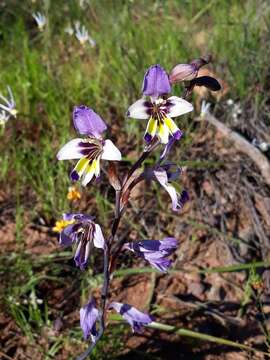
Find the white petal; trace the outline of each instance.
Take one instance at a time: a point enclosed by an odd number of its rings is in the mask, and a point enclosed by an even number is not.
[[[154,171],[154,173],[156,177],[159,182],[169,194],[171,198],[172,202],[172,208],[175,212],[177,210],[178,196],[178,194],[174,187],[170,184],[168,183],[168,179],[166,171],[162,170],[158,171]]]
[[[83,139],[77,138],[70,141],[61,148],[57,155],[57,159],[60,160],[79,159],[83,157],[83,156],[80,151],[82,149],[79,147],[79,143],[82,142]]]
[[[93,241],[95,247],[100,248],[104,248],[105,241],[103,235],[102,231],[99,225],[97,224],[95,224],[95,231]]]
[[[158,127],[158,129],[157,134],[160,139],[161,143],[163,144],[167,144],[169,140],[169,129],[166,124],[160,124]]]
[[[77,177],[79,179],[83,174],[86,170],[89,165],[89,160],[87,158],[83,157],[77,163],[71,174],[71,177],[74,181]]]
[[[148,112],[148,108],[145,104],[147,103],[145,99],[143,98],[140,99],[130,106],[127,112],[127,116],[132,118],[139,119],[148,119],[150,116]]]
[[[106,160],[111,160],[120,161],[121,159],[121,153],[118,149],[112,142],[111,140],[105,140],[105,144],[103,147],[103,152],[101,156],[101,159]]]
[[[84,177],[82,181],[82,185],[85,186],[91,181],[95,173],[96,167],[95,159],[93,162],[88,165],[84,172],[85,172],[85,173]]]
[[[95,174],[96,178],[98,178],[100,174],[100,157],[95,160],[93,161],[96,161],[95,168]]]
[[[166,100],[171,102],[170,103],[172,104],[169,109],[168,115],[171,117],[176,117],[192,111],[193,111],[193,105],[187,101],[181,98],[174,96],[171,97]]]

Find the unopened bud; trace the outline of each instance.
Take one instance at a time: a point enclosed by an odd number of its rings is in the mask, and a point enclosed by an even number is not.
[[[172,70],[169,76],[170,81],[172,84],[175,83],[183,81],[190,81],[195,78],[198,74],[198,70],[195,64],[177,64]]]
[[[174,67],[171,71],[169,78],[171,83],[175,83],[183,81],[190,81],[197,77],[199,69],[203,66],[207,64],[211,61],[211,55],[201,58],[192,60],[190,64],[179,64]]]

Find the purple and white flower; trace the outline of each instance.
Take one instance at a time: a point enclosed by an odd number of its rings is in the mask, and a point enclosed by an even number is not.
[[[73,117],[73,124],[78,133],[88,136],[85,138],[76,138],[70,141],[61,148],[57,155],[58,160],[80,159],[71,173],[71,180],[76,181],[83,177],[82,181],[82,185],[85,186],[92,180],[93,176],[100,177],[100,160],[104,160],[121,161],[121,154],[117,147],[113,144],[111,140],[103,140],[101,134],[108,128],[99,115],[97,114],[91,109],[84,105],[74,108]]]
[[[42,31],[43,31],[47,22],[46,16],[40,13],[41,12],[35,12],[37,13],[33,13],[32,15],[36,22],[39,30]]]
[[[0,126],[5,127],[5,126],[8,121],[10,117],[10,115],[6,112],[3,110],[1,110],[0,113]]]
[[[10,87],[8,85],[7,88],[9,97],[4,97],[0,92],[0,99],[5,103],[1,104],[0,102],[0,108],[3,110],[2,113],[2,117],[6,118],[5,119],[6,121],[7,116],[3,113],[3,111],[7,113],[15,117],[16,117],[18,111],[16,110],[16,106],[13,94]]]
[[[176,190],[174,186],[168,181],[173,180],[175,180],[180,174],[181,170],[177,167],[176,171],[171,171],[171,168],[173,164],[167,164],[153,171],[154,178],[158,181],[161,185],[169,194],[171,198],[172,202],[172,207],[173,211],[180,211],[188,200],[190,199],[186,190],[184,190],[179,194]]]
[[[90,37],[89,33],[85,26],[83,25],[81,25],[79,21],[76,21],[75,24],[75,36],[80,43],[80,44],[84,46],[88,41],[91,47],[95,47],[96,45],[96,43],[94,39]]]
[[[168,94],[171,90],[168,74],[165,71],[160,65],[154,65],[148,69],[145,75],[142,89],[144,97],[140,99],[130,106],[127,112],[127,116],[136,119],[149,119],[144,137],[146,142],[151,142],[154,137],[157,136],[162,144],[167,144],[171,135],[178,140],[183,136],[181,131],[172,119],[174,117],[180,116],[193,110],[193,105],[180,97],[172,96],[166,99],[162,96]],[[150,99],[145,98],[149,95]]]
[[[96,340],[98,333],[96,327],[96,323],[100,315],[98,310],[95,306],[95,302],[94,299],[90,299],[90,300],[85,306],[80,309],[80,325],[82,329],[84,337],[85,341],[86,340],[90,337],[91,337],[92,342],[96,342]]]
[[[210,111],[211,104],[207,102],[204,100],[202,100],[201,107],[200,115],[202,118],[211,112]]]
[[[172,261],[166,258],[169,256],[176,250],[178,242],[175,238],[169,237],[162,240],[145,240],[132,242],[124,244],[123,249],[129,250],[133,252],[138,256],[143,258],[149,262],[152,266],[162,272],[166,272],[171,265]]]
[[[112,302],[109,306],[110,310],[112,308],[116,311],[129,323],[132,328],[133,332],[141,332],[143,326],[150,324],[153,320],[152,317],[138,310],[134,307],[130,306],[129,304],[125,304],[117,302]]]
[[[72,214],[63,214],[63,220],[68,224],[60,233],[60,244],[64,246],[70,246],[74,244],[77,246],[74,258],[76,265],[82,270],[84,270],[87,264],[92,243],[97,248],[104,249],[105,242],[102,231],[99,225],[93,222],[93,217],[86,215],[78,213]]]

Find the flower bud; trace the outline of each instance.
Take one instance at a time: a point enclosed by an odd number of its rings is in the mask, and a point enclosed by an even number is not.
[[[170,81],[172,84],[175,83],[183,81],[189,81],[193,79],[197,76],[198,72],[198,68],[197,68],[196,64],[177,64],[172,70],[169,76]]]
[[[203,58],[196,59],[192,60],[190,64],[179,64],[174,67],[171,71],[169,77],[171,84],[183,81],[190,81],[197,77],[199,69],[203,66],[207,64],[211,61],[211,57],[210,55]]]

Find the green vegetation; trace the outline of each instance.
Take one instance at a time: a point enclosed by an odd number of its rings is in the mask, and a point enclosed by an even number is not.
[[[13,219],[16,223],[14,239],[16,243],[5,255],[5,243],[2,248],[0,274],[6,287],[2,294],[7,311],[27,338],[40,349],[46,359],[53,359],[63,345],[77,352],[84,347],[79,325],[60,336],[55,333],[50,336],[49,329],[53,328],[53,319],[72,309],[56,309],[49,299],[50,287],[63,287],[65,282],[77,289],[77,301],[72,300],[73,311],[78,311],[80,294],[84,302],[88,294],[86,287],[94,288],[100,283],[97,278],[89,279],[92,270],[81,273],[65,260],[70,252],[45,258],[44,254],[30,254],[29,245],[23,234],[25,222],[32,223],[39,219],[52,237],[54,243],[58,240],[48,230],[62,213],[72,209],[66,197],[70,183],[68,174],[72,167],[71,162],[57,162],[56,157],[57,150],[69,139],[75,136],[71,121],[73,105],[85,104],[94,108],[109,125],[114,142],[118,144],[127,162],[135,161],[134,148],[139,154],[143,145],[142,134],[146,123],[125,118],[125,113],[129,105],[139,98],[142,80],[145,69],[152,64],[159,63],[169,71],[172,66],[180,62],[184,63],[198,56],[211,53],[214,60],[211,70],[227,83],[229,96],[243,103],[251,101],[258,111],[263,108],[266,100],[262,90],[269,79],[270,38],[270,6],[267,1],[187,0],[150,1],[92,0],[82,9],[76,0],[64,0],[24,1],[16,0],[1,4],[0,21],[0,92],[5,96],[7,84],[11,87],[17,104],[18,114],[16,119],[11,119],[1,131],[0,152],[0,182],[4,200],[11,202],[17,212]],[[183,164],[195,169],[214,168],[220,167],[223,163],[197,159],[190,162],[186,154],[193,142],[194,125],[190,116],[182,119],[181,127],[187,134],[175,157]],[[106,212],[111,212],[110,195],[101,181],[100,188],[89,186],[84,208],[98,209],[99,220],[105,224],[109,222]],[[113,344],[109,350],[108,359],[122,351],[125,327],[110,326],[106,336],[95,350],[94,359],[104,359],[103,347]],[[63,30],[77,19],[85,25],[97,44],[94,48],[88,45],[83,46]],[[39,11],[47,15],[48,23],[43,32],[39,31],[32,17],[33,11]],[[48,347],[44,346],[40,340],[46,330],[50,339]],[[47,295],[40,304],[38,300],[41,293]],[[128,220],[130,228],[136,230],[136,224]],[[175,89],[175,94],[181,94],[180,86]],[[163,206],[161,198],[158,206]]]

